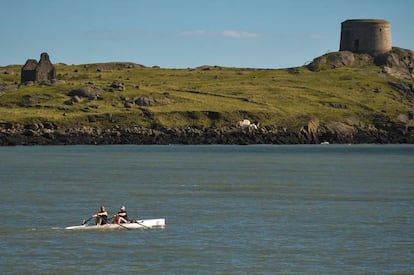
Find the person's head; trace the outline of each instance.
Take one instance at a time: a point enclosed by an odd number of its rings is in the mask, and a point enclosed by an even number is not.
[[[126,210],[126,207],[125,206],[121,206],[120,210],[123,212],[127,211]]]
[[[101,206],[100,209],[102,212],[106,211],[104,206]]]

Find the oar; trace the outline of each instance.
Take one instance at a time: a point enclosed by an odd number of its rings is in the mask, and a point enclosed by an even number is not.
[[[89,219],[85,220],[84,219],[82,225],[84,225],[90,221],[93,217],[92,215]]]
[[[117,224],[121,227],[126,229],[129,230],[131,229],[129,228],[124,226],[120,223],[115,223]],[[115,218],[115,214],[113,217],[108,220],[111,221],[112,219],[112,222]]]
[[[148,229],[149,229],[151,228],[147,226],[142,223],[138,222],[138,220],[133,221],[136,222],[138,224],[139,224]]]
[[[118,224],[117,222],[118,225],[128,230],[130,230],[130,228],[124,226],[120,223]]]

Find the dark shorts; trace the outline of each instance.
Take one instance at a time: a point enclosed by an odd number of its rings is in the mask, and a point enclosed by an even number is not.
[[[108,219],[107,216],[99,216],[100,219],[101,217],[101,222],[102,226],[103,224],[107,224],[108,223]]]

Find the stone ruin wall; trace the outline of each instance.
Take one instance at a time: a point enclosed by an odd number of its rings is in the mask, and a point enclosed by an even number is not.
[[[46,53],[42,53],[41,56],[40,60],[36,68],[36,73],[37,79],[35,80],[40,82],[43,81],[52,80],[56,78],[56,72],[54,67],[49,58],[49,55]]]
[[[39,62],[34,59],[28,59],[24,65],[21,70],[21,83],[30,82],[30,81],[35,82],[39,82],[52,80],[56,78],[56,70],[51,62],[47,53],[42,53]]]

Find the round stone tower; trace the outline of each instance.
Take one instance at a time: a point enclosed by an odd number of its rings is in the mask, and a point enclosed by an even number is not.
[[[392,50],[390,22],[382,19],[353,19],[351,20],[347,20],[341,23],[341,32],[340,51],[350,51],[356,53],[367,53],[373,55],[384,53]]]

